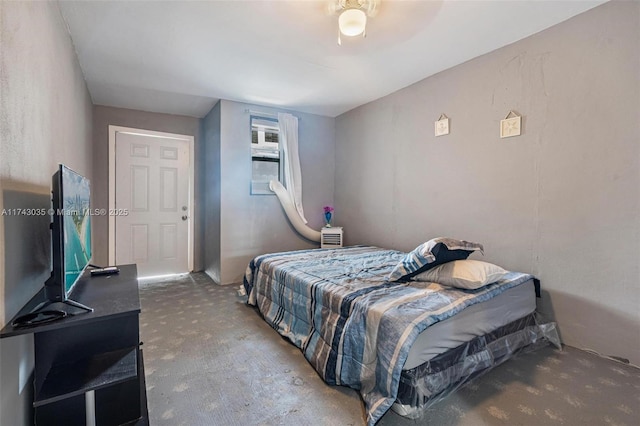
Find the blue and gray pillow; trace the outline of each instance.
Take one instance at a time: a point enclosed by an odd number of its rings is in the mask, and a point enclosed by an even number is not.
[[[443,237],[439,237],[430,240],[422,244],[406,255],[401,262],[396,265],[388,277],[389,281],[397,281],[402,282],[409,281],[412,277],[428,270],[434,267],[450,261],[467,259],[472,252],[477,251],[483,252],[483,244]]]

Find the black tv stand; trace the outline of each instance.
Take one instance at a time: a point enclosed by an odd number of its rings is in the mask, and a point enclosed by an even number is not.
[[[36,425],[148,425],[143,356],[140,346],[139,329],[140,302],[138,293],[137,270],[135,265],[120,266],[121,274],[108,276],[93,276],[87,271],[75,286],[74,295],[79,305],[92,306],[94,310],[78,315],[69,315],[54,321],[23,327],[14,327],[11,320],[0,332],[0,338],[33,333],[34,337],[35,369],[34,374],[34,416]],[[47,303],[43,289],[17,314],[16,318],[34,311],[39,306]],[[64,302],[52,302],[49,308]],[[64,304],[77,307],[73,302]]]

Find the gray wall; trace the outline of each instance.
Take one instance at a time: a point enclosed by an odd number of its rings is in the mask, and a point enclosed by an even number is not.
[[[346,242],[374,244],[408,251],[431,237],[448,236],[482,242],[485,246],[485,259],[510,269],[532,273],[540,278],[545,295],[539,309],[557,319],[565,344],[640,361],[640,267],[640,181],[639,2],[611,2],[528,38],[441,73],[336,118],[336,208],[345,227]],[[512,109],[523,115],[523,135],[500,140],[499,121]],[[434,124],[442,112],[450,117],[451,134],[434,138]]]
[[[108,129],[110,125],[194,136],[195,174],[195,208],[197,213],[194,225],[194,267],[196,271],[203,269],[203,243],[204,215],[202,199],[203,188],[201,171],[198,163],[203,154],[200,119],[192,117],[156,113],[127,109],[102,106],[94,106],[93,115],[93,144],[94,178],[92,182],[92,190],[95,208],[103,208],[108,209],[108,154],[109,138]],[[108,216],[95,216],[93,224],[95,245],[94,263],[101,265],[108,265]]]
[[[212,207],[220,206],[220,224],[219,271],[216,271],[215,251],[211,252],[212,257],[206,259],[207,269],[212,277],[222,284],[241,282],[248,263],[254,256],[265,253],[318,247],[318,243],[313,243],[298,235],[289,223],[276,196],[272,195],[250,195],[251,170],[250,137],[249,109],[270,113],[276,113],[281,110],[254,105],[222,100],[209,116],[218,114],[216,108],[220,108],[220,170],[207,169],[207,173],[219,175],[220,199],[212,202]],[[319,229],[323,225],[322,206],[333,203],[335,143],[335,119],[298,112],[291,112],[299,118],[299,148],[303,185],[303,204],[309,227]],[[207,147],[217,148],[217,141],[213,138],[206,140]],[[210,119],[212,130],[216,125],[212,117],[205,120],[205,129]],[[207,151],[207,155],[215,162],[214,154]],[[216,238],[207,231],[207,238]],[[339,214],[336,223],[340,224]],[[218,214],[208,210],[211,215]]]
[[[206,214],[204,219],[205,223],[204,240],[205,271],[217,283],[221,283],[221,268],[220,263],[221,259],[220,244],[221,187],[220,161],[221,157],[221,102],[218,102],[202,120],[205,156],[201,159],[204,185],[207,189],[204,196]]]
[[[51,177],[60,162],[89,177],[93,179],[91,133],[92,114],[91,101],[66,26],[62,19],[56,2],[3,2],[0,8],[0,209],[41,208],[48,209],[50,205]],[[51,241],[49,216],[0,216],[0,326],[4,326],[43,285],[50,273]],[[0,425],[32,424],[31,414],[33,355],[33,337],[29,335],[0,340]]]

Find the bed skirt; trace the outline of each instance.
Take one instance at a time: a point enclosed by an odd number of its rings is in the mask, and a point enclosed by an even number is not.
[[[560,342],[555,323],[542,323],[537,315],[533,313],[495,330],[443,353],[412,369],[402,371],[396,401],[391,408],[399,415],[413,419],[419,418],[433,405],[467,384],[473,379],[489,371],[522,351],[534,350],[551,343],[560,348]]]

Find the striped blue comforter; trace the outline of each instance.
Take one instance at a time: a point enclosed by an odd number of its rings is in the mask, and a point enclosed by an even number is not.
[[[419,333],[431,325],[454,315],[468,306],[490,299],[505,290],[527,281],[531,276],[526,274],[511,272],[503,280],[476,290],[465,290],[442,286],[434,283],[414,282],[403,283],[389,282],[386,277],[406,253],[367,246],[356,246],[337,249],[306,250],[262,255],[255,258],[249,264],[244,279],[249,304],[257,306],[268,323],[302,350],[306,358],[326,382],[333,385],[345,385],[359,390],[365,403],[369,425],[374,425],[395,401],[402,368],[412,345]]]

